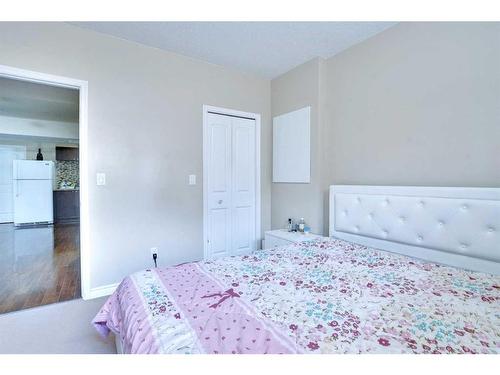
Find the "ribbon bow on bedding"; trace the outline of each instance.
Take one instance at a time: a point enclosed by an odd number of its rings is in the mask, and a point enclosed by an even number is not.
[[[214,308],[214,309],[220,306],[223,302],[229,298],[240,297],[239,293],[234,292],[233,288],[232,288],[223,292],[219,292],[214,294],[202,296],[201,298],[205,298],[220,297],[219,301],[209,306],[210,308]]]

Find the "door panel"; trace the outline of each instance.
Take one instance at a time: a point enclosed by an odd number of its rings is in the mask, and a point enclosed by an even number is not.
[[[208,125],[206,130],[208,154],[206,158],[208,175],[206,179],[207,185],[207,238],[208,257],[214,257],[234,255],[250,252],[256,249],[256,193],[255,189],[256,177],[256,138],[255,120],[212,114],[207,114]]]
[[[239,253],[252,251],[256,249],[255,216],[255,201],[256,197],[255,192],[255,120],[236,118],[232,118],[232,183],[233,219],[232,223],[233,251]]]
[[[252,244],[253,242],[253,236],[252,229],[254,226],[252,211],[253,211],[251,206],[246,206],[244,207],[237,207],[233,210],[234,216],[234,223],[233,234],[234,244],[233,244],[235,252],[247,252],[253,250]]]
[[[211,136],[212,143],[210,152],[212,160],[210,172],[210,188],[213,193],[227,193],[230,182],[229,167],[230,169],[230,152],[228,143],[230,135],[230,128],[229,124],[222,124],[214,123],[211,127]]]
[[[252,128],[242,126],[238,125],[233,126],[233,162],[234,170],[233,168],[234,182],[234,191],[240,193],[247,192],[253,188],[251,181],[252,174],[248,171],[252,169],[252,162],[253,158],[252,151],[253,147],[251,134]]]
[[[230,254],[231,246],[231,233],[230,229],[231,217],[231,119],[226,116],[222,116],[209,114],[208,133],[209,154],[208,157],[208,224],[208,244],[209,252],[214,256],[224,256]]]
[[[231,235],[230,231],[231,217],[231,213],[229,208],[215,208],[210,210],[209,215],[209,234],[210,232],[209,246],[213,257],[224,256],[229,255],[230,251],[230,243]]]

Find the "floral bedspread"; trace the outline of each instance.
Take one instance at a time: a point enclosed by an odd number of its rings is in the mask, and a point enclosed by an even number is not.
[[[339,240],[329,239],[256,252],[248,256],[223,258],[218,260],[184,264],[179,266],[141,271],[126,278],[92,321],[103,336],[112,331],[120,336],[126,353],[500,353],[500,277],[429,263]]]

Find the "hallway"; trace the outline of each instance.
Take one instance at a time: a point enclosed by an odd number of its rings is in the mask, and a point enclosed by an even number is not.
[[[80,298],[80,262],[79,239],[79,224],[44,226],[18,229],[11,224],[0,224],[0,314],[4,313],[57,302]]]

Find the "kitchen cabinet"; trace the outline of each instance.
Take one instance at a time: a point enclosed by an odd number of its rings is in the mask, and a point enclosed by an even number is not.
[[[54,223],[74,223],[79,222],[80,210],[79,194],[79,190],[55,190],[54,193]]]
[[[79,159],[79,148],[73,147],[56,147],[56,160],[59,161],[78,161]]]

